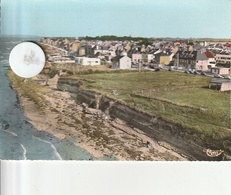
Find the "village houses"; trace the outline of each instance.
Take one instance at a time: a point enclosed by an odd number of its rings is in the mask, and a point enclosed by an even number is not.
[[[148,45],[140,45],[135,41],[86,41],[83,39],[79,40],[78,38],[70,40],[66,39],[62,40],[53,38],[49,40],[48,38],[43,40],[44,43],[59,47],[67,50],[72,57],[75,58],[75,63],[79,65],[99,65],[104,62],[112,64],[112,68],[123,69],[130,69],[134,63],[134,65],[143,64],[153,64],[154,66],[161,65],[173,65],[178,68],[189,69],[194,69],[200,71],[210,71],[223,73],[228,71],[220,68],[216,69],[218,64],[221,68],[223,64],[231,64],[231,51],[230,53],[231,43],[196,42],[181,40],[171,40],[167,41],[159,40],[154,40],[152,44]],[[49,60],[59,61],[58,57],[52,56]],[[74,62],[72,58],[70,62]]]

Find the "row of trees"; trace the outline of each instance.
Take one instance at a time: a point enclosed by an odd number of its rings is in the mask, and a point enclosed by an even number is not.
[[[148,45],[152,44],[152,43],[154,39],[152,38],[136,37],[127,36],[123,36],[119,37],[114,35],[104,35],[106,36],[102,36],[90,37],[91,36],[82,37],[82,39],[89,41],[93,40],[110,41],[138,41],[138,44],[142,45],[142,44],[147,46]]]

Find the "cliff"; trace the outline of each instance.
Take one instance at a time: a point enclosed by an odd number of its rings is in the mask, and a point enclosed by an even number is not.
[[[162,144],[166,143],[170,145],[176,151],[187,156],[191,160],[231,160],[231,140],[216,140],[205,138],[203,140],[203,136],[195,133],[192,129],[184,127],[178,124],[174,124],[173,122],[169,122],[159,117],[156,117],[146,113],[140,111],[135,108],[130,107],[123,103],[114,99],[102,95],[93,91],[81,90],[82,81],[62,78],[60,78],[57,85],[57,89],[64,91],[68,91],[77,103],[85,103],[94,108],[98,108],[110,115],[111,117],[118,118],[126,122],[131,126],[135,127],[143,131],[150,137]],[[206,154],[206,150],[204,150],[210,148],[216,150],[220,149],[225,152],[217,157],[211,157]]]

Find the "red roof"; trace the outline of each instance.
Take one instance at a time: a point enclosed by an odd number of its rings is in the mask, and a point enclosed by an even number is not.
[[[225,47],[231,47],[231,44],[229,43],[224,44]]]
[[[210,52],[205,52],[205,54],[207,57],[208,58],[214,58],[214,55]]]

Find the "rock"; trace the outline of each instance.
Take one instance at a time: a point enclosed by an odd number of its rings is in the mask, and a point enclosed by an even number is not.
[[[117,90],[113,90],[110,92],[114,95],[119,95],[121,93]]]
[[[83,102],[81,105],[86,108],[88,108],[88,105],[87,104]]]
[[[86,108],[85,111],[87,114],[96,115],[97,111],[96,109],[92,108]]]
[[[0,119],[0,130],[3,129],[1,130],[5,130],[9,128],[9,123],[6,121],[2,119]]]

